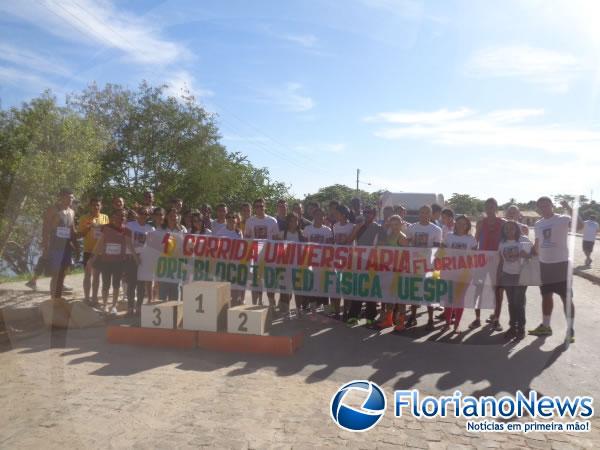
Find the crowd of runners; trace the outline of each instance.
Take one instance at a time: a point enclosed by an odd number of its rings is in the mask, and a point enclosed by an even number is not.
[[[568,203],[562,202],[566,215],[558,214],[550,197],[540,197],[536,203],[542,218],[535,223],[533,243],[529,237],[529,227],[521,222],[519,207],[509,206],[501,218],[495,198],[486,199],[484,217],[475,223],[466,215],[456,215],[452,209],[435,204],[421,206],[416,223],[406,222],[407,210],[401,205],[384,207],[379,221],[377,209],[354,198],[348,207],[334,200],[323,206],[313,202],[290,205],[284,200],[277,201],[275,216],[267,215],[265,199],[240,204],[236,213],[224,202],[215,206],[203,205],[198,209],[185,209],[182,199],[173,198],[166,209],[155,205],[153,192],[146,192],[141,203],[129,208],[122,197],[114,197],[110,206],[110,215],[104,214],[102,198],[90,198],[88,212],[77,217],[72,208],[74,197],[70,189],[62,189],[55,204],[45,212],[42,233],[42,253],[29,286],[35,288],[37,279],[43,272],[51,276],[51,295],[54,300],[62,297],[65,277],[74,260],[79,260],[81,251],[79,241],[83,239],[84,293],[86,303],[98,307],[100,293],[103,309],[115,314],[121,286],[126,293],[129,315],[139,314],[143,301],[176,300],[180,298],[179,283],[139,281],[137,277],[137,269],[147,233],[159,228],[174,233],[211,234],[215,236],[368,246],[423,247],[429,248],[444,247],[455,249],[497,251],[500,256],[495,288],[495,310],[486,321],[496,332],[504,331],[500,321],[504,292],[508,301],[509,327],[504,333],[507,339],[521,340],[525,335],[526,318],[525,307],[527,286],[521,280],[522,262],[534,256],[539,260],[540,288],[542,296],[542,324],[528,331],[532,336],[552,335],[551,320],[554,293],[561,298],[567,320],[566,342],[574,342],[574,308],[569,283],[569,251],[567,242],[573,214]],[[352,326],[362,323],[375,328],[391,328],[400,333],[417,325],[417,305],[368,302],[295,295],[296,315],[323,312]],[[439,308],[427,307],[427,330],[434,329],[436,319],[443,321],[443,329],[459,333],[463,308]],[[589,264],[599,226],[594,216],[585,221],[578,217],[575,228],[584,232],[584,250]],[[269,306],[279,314],[289,317],[292,294],[266,292]],[[476,308],[475,318],[467,327],[474,329],[482,326],[481,312]],[[232,290],[232,303],[244,302],[244,291]],[[252,291],[252,303],[262,304],[263,292]],[[112,303],[107,303],[112,286]]]

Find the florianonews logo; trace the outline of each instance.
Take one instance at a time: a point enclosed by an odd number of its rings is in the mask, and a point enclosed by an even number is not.
[[[364,380],[355,380],[344,385],[333,395],[330,406],[330,411],[333,421],[341,428],[348,431],[359,432],[370,430],[380,421],[384,414],[387,406],[386,398],[381,388],[376,384],[370,381]],[[353,391],[366,398],[359,409],[343,403],[347,396]]]

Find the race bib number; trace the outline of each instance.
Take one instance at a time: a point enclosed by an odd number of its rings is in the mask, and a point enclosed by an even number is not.
[[[115,243],[107,243],[105,249],[105,253],[108,255],[120,255],[121,253],[121,244]]]
[[[71,229],[68,227],[57,227],[56,232],[56,237],[63,239],[69,239],[71,236]]]

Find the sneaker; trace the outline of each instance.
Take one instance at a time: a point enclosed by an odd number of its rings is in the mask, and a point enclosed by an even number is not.
[[[117,315],[118,312],[116,307],[113,306],[110,311],[111,314],[113,315]]]
[[[401,322],[394,326],[394,331],[400,333],[405,331],[405,326],[404,322]]]
[[[66,292],[73,292],[73,288],[67,285],[63,285],[63,291]]]
[[[495,321],[495,317],[494,314],[492,314],[486,319],[486,323],[493,323]]]
[[[386,314],[382,321],[381,321],[377,323],[377,327],[381,329],[388,328],[394,326],[393,318],[393,314],[392,311],[390,311],[386,313]]]
[[[37,284],[35,280],[30,280],[29,282],[25,283],[25,286],[30,288],[35,291],[36,289],[37,291]]]
[[[550,336],[552,335],[552,331],[551,327],[542,325],[544,324],[540,324],[536,329],[530,330],[529,329],[528,334],[536,336]]]
[[[368,328],[374,328],[375,322],[374,320],[370,319],[366,319],[365,327],[366,326]]]
[[[425,329],[428,331],[431,331],[435,329],[435,325],[433,321],[434,320],[429,320],[426,325]]]
[[[473,329],[477,329],[475,328],[481,327],[481,321],[478,319],[476,319],[467,327],[472,330]]]
[[[497,319],[491,325],[492,330],[494,331],[498,331],[498,332],[503,330],[503,328]]]
[[[508,340],[515,338],[517,334],[517,330],[515,328],[511,327],[504,333],[504,337],[507,341]]]
[[[350,317],[346,322],[347,325],[350,326],[354,326],[358,325],[359,321],[359,319],[354,317]]]
[[[574,330],[569,331],[565,337],[565,344],[571,344],[575,343],[575,341]]]

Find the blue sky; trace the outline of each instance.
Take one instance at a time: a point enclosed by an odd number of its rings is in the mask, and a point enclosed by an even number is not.
[[[600,3],[593,1],[511,1],[501,2],[392,0],[218,1],[176,1],[8,0],[0,2],[0,96],[3,107],[19,104],[50,87],[60,99],[93,81],[118,83],[135,88],[143,78],[155,83],[167,83],[173,96],[189,89],[208,110],[217,113],[224,144],[231,150],[245,153],[255,165],[268,167],[273,177],[290,185],[293,193],[300,197],[334,182],[354,186],[357,167],[361,169],[362,189],[417,192],[466,193],[480,197],[495,196],[503,202],[512,197],[525,201],[543,194],[569,193],[600,197],[600,113],[599,109]]]

